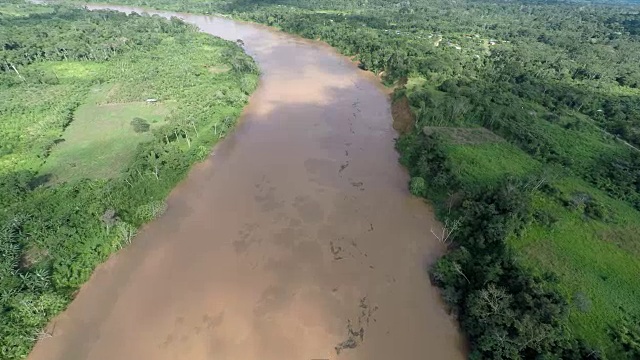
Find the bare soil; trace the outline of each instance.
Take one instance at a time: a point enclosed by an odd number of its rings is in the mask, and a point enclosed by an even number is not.
[[[412,111],[411,111],[408,99],[403,96],[400,98],[395,100],[392,105],[391,108],[393,120],[393,128],[401,134],[403,134],[411,131],[415,125],[415,117]]]

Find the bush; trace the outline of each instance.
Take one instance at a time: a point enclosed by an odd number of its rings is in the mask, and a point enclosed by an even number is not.
[[[415,196],[424,197],[426,194],[426,183],[424,179],[425,178],[419,177],[415,177],[411,178],[410,183],[410,192]]]
[[[615,343],[619,345],[621,349],[628,359],[636,359],[640,358],[640,319],[636,318],[631,318],[625,317],[619,327],[611,328],[611,332],[610,334]]]
[[[443,176],[443,181],[433,184],[437,189],[466,195],[447,210],[460,218],[460,226],[456,233],[456,240],[452,245],[453,250],[436,262],[430,273],[432,282],[441,288],[443,297],[460,321],[462,330],[467,334],[471,345],[469,358],[476,359],[574,359],[584,358],[585,348],[573,340],[565,333],[563,325],[568,313],[568,303],[555,288],[552,280],[537,276],[518,264],[507,244],[508,237],[521,232],[534,216],[531,213],[531,192],[525,179],[509,178],[485,188],[471,188],[458,181],[451,170],[444,140],[436,134],[428,135],[414,133],[398,140],[397,147],[401,153],[401,160],[408,168],[413,177],[409,183],[411,193],[417,196],[426,196],[426,177]],[[538,214],[537,218],[546,222],[553,222],[544,214]]]
[[[150,128],[150,125],[147,120],[144,119],[139,117],[135,117],[131,122],[131,124],[135,132],[138,133],[148,132]]]
[[[141,222],[147,222],[163,214],[167,210],[167,205],[165,201],[154,201],[144,205],[140,206],[137,210],[136,214],[138,218]]]

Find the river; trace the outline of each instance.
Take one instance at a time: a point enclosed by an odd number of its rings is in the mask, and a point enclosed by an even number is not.
[[[430,285],[425,268],[445,250],[429,231],[439,226],[431,210],[422,200],[411,197],[407,190],[408,174],[398,163],[388,97],[374,76],[362,70],[326,45],[278,32],[263,26],[216,17],[154,12],[164,16],[174,15],[196,25],[205,32],[230,40],[242,39],[262,71],[260,86],[251,98],[236,130],[216,147],[209,159],[195,166],[186,179],[168,197],[168,212],[143,228],[132,244],[99,267],[65,312],[48,325],[53,337],[40,340],[28,358],[32,360],[140,360],[189,359],[268,360],[355,359],[359,360],[464,359],[465,345],[453,319],[446,312],[437,289]],[[136,8],[109,6],[114,10],[142,12]]]

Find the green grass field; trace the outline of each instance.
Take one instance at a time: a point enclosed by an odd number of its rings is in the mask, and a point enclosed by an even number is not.
[[[457,177],[469,185],[484,186],[494,184],[505,176],[523,176],[531,172],[534,172],[541,168],[541,164],[516,147],[506,142],[498,143],[468,144],[461,144],[451,145],[449,149],[449,154],[450,158],[456,166],[454,167]]]
[[[552,271],[559,279],[558,288],[569,302],[570,313],[567,325],[570,333],[611,354],[618,350],[609,349],[608,333],[611,326],[618,325],[627,314],[640,314],[640,228],[637,223],[640,218],[640,213],[624,202],[616,200],[570,173],[556,168],[549,183],[558,193],[550,194],[540,191],[535,193],[533,207],[534,217],[545,219],[532,221],[522,235],[510,238],[509,243],[516,251],[522,264],[540,274]],[[493,141],[469,143],[460,142],[449,136],[449,144],[446,148],[456,176],[468,186],[486,186],[494,184],[505,176],[523,176],[540,171],[544,167],[541,163],[510,143]],[[586,207],[589,202],[597,204],[601,218],[594,218]],[[581,145],[570,144],[575,148]]]
[[[199,35],[200,40],[191,44],[193,52],[176,52],[171,50],[183,46],[184,39],[167,38],[155,51],[107,63],[79,61],[54,61],[37,63],[22,70],[25,78],[36,77],[52,84],[31,84],[29,91],[16,87],[0,92],[0,133],[4,134],[4,140],[0,145],[0,173],[29,169],[49,178],[51,183],[89,179],[114,178],[132,161],[138,144],[152,139],[151,130],[174,126],[179,119],[198,119],[207,113],[208,121],[195,122],[202,132],[215,125],[218,130],[224,118],[236,118],[239,104],[243,104],[247,99],[246,93],[256,86],[258,80],[252,75],[243,76],[238,87],[230,65],[223,61],[222,46],[214,46]],[[148,133],[135,133],[131,125],[132,118],[143,118],[152,125]],[[146,104],[148,98],[160,99],[156,104]],[[215,91],[209,91],[212,83],[216,84]],[[169,52],[175,55],[160,56]]]
[[[624,203],[613,199],[576,178],[566,177],[555,182],[556,187],[560,189],[562,197],[570,199],[580,194],[587,194],[602,205],[606,213],[606,221],[594,219],[587,216],[582,208],[567,208],[551,197],[539,193],[534,197],[535,210],[546,213],[555,218],[555,223],[549,226],[532,223],[523,236],[511,239],[511,244],[522,256],[522,261],[537,271],[550,271],[558,275],[560,290],[570,302],[569,326],[575,334],[604,349],[610,343],[607,338],[608,327],[619,324],[627,313],[640,313],[640,258],[639,236],[637,221],[640,217],[640,213]]]
[[[123,168],[130,163],[134,156],[139,143],[151,140],[152,136],[150,132],[135,133],[131,121],[135,118],[141,118],[147,120],[151,125],[151,130],[164,124],[164,120],[171,108],[163,103],[148,104],[144,102],[139,102],[100,104],[101,100],[105,98],[112,87],[101,87],[95,89],[87,102],[79,107],[74,114],[74,120],[61,136],[64,141],[56,145],[40,171],[42,175],[50,174],[52,182],[72,181],[87,178],[91,179],[110,178],[118,176]]]

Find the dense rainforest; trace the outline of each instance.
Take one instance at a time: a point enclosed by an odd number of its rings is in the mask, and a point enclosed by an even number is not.
[[[382,0],[222,0],[218,1],[108,0],[110,2],[208,14],[225,13],[241,19],[263,23],[307,38],[324,40],[358,62],[361,68],[376,73],[386,85],[395,86],[393,109],[411,109],[409,119],[403,119],[397,147],[412,177],[409,189],[416,195],[426,197],[435,205],[446,230],[436,236],[451,249],[429,272],[469,339],[471,359],[640,359],[640,193],[640,7],[620,3],[463,0],[454,2],[437,0],[392,1]]]
[[[50,319],[64,309],[95,268],[112,253],[131,242],[139,226],[162,213],[166,207],[164,200],[170,191],[186,174],[192,164],[208,156],[214,143],[229,131],[257,83],[258,76],[255,64],[236,44],[198,33],[197,29],[178,20],[105,11],[91,12],[70,7],[30,5],[14,0],[0,3],[0,188],[0,359],[24,359],[36,340],[50,336],[44,328]]]

